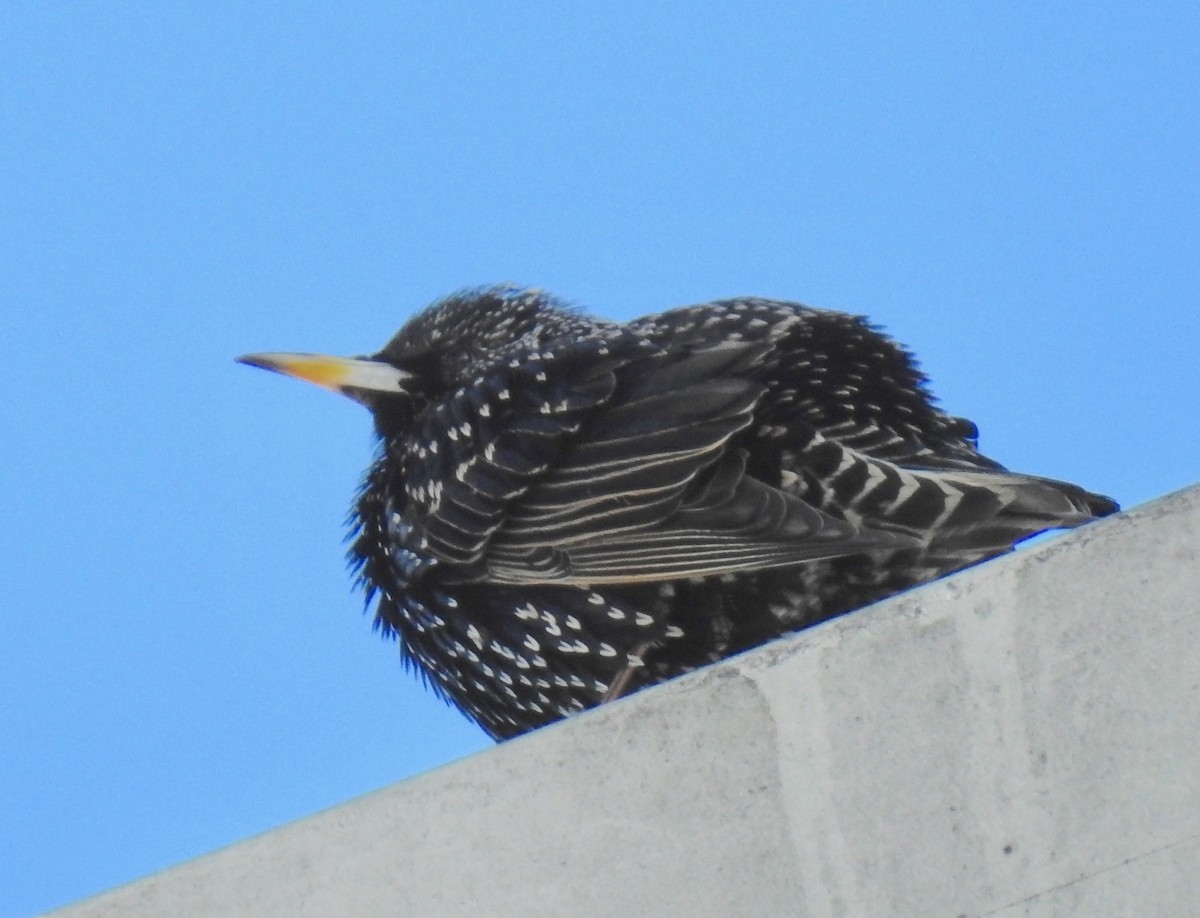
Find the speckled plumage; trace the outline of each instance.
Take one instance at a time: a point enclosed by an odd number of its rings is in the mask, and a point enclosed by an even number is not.
[[[859,317],[749,297],[674,310],[620,325],[591,318],[538,291],[497,286],[444,299],[411,320],[372,360],[404,371],[403,391],[347,390],[373,411],[381,448],[354,506],[351,557],[383,631],[398,638],[404,658],[441,694],[498,739],[507,738],[1000,553],[1036,531],[1079,524],[1117,509],[1113,502],[1068,484],[1010,473],[977,451],[975,426],[936,407],[910,355]]]

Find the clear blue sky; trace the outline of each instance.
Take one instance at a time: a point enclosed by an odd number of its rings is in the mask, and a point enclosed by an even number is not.
[[[343,565],[342,522],[370,448],[368,415],[349,401],[232,363],[237,353],[277,349],[359,353],[375,350],[416,307],[465,285],[511,280],[548,288],[613,319],[736,293],[770,295],[870,315],[917,351],[946,407],[980,423],[985,451],[1014,468],[1074,480],[1133,505],[1200,479],[1200,104],[1196,3],[816,4],[790,3],[7,3],[0,14],[0,298],[3,303],[0,498],[0,915],[24,915],[88,895],[486,747],[484,736],[422,690],[370,629]]]

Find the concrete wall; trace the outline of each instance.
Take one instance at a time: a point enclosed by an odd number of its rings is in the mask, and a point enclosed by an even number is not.
[[[60,911],[60,918],[179,915],[324,916],[349,915],[609,915],[992,916],[1197,916],[1200,904],[1200,487],[1192,489],[782,641],[725,664],[359,799]]]

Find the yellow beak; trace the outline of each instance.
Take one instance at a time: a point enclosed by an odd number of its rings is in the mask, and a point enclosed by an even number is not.
[[[324,355],[297,353],[260,353],[237,357],[237,362],[269,370],[309,382],[341,394],[354,389],[396,393],[405,392],[404,382],[413,375],[384,362],[361,358],[346,358]]]

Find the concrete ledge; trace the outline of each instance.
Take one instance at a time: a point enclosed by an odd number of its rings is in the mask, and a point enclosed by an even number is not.
[[[1200,915],[1200,494],[1199,486],[784,640],[724,664],[308,818],[54,913],[62,918],[112,916],[549,915],[1058,916]]]

